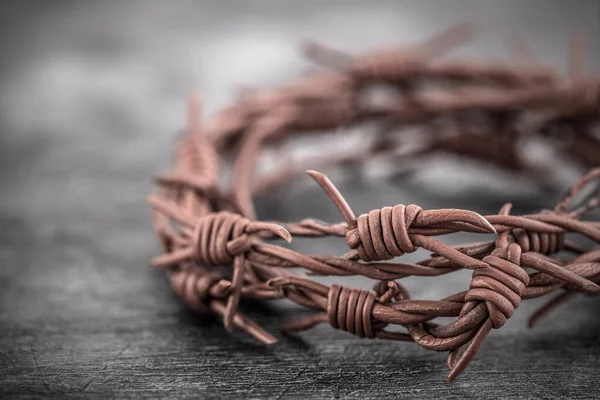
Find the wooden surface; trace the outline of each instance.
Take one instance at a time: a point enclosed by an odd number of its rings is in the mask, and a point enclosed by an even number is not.
[[[185,2],[177,13],[163,14],[158,2],[146,2],[142,19],[130,4],[122,13],[116,1],[106,8],[82,2],[25,7],[16,1],[0,13],[3,17],[1,86],[0,161],[0,397],[181,398],[346,398],[377,399],[389,397],[430,398],[591,398],[600,396],[600,318],[598,298],[579,297],[533,330],[526,329],[526,319],[540,302],[527,300],[503,329],[493,332],[467,371],[452,384],[445,383],[445,354],[424,350],[413,344],[358,339],[324,325],[295,337],[281,336],[277,327],[299,309],[287,303],[248,303],[242,308],[280,340],[273,346],[261,346],[239,332],[227,333],[218,320],[189,313],[172,294],[162,272],[150,269],[147,261],[160,250],[150,231],[145,197],[151,189],[150,176],[168,166],[175,128],[181,125],[185,92],[192,83],[185,59],[163,56],[191,52],[193,40],[182,43],[168,34],[196,27],[185,16]],[[516,213],[553,205],[558,194],[542,194],[506,177],[496,186],[489,178],[503,175],[493,171],[451,178],[446,162],[431,165],[428,174],[409,180],[385,181],[369,179],[339,185],[358,214],[383,205],[415,202],[425,207],[445,206],[471,208],[482,213],[496,212],[505,200],[514,200]],[[301,184],[258,203],[261,217],[294,220],[310,216],[333,222],[341,219],[322,193],[305,177]],[[460,272],[443,279],[408,279],[406,284],[415,298],[437,298],[468,287],[469,273]],[[308,240],[296,240],[291,247],[306,252],[343,253],[343,240],[317,244]],[[584,1],[588,11],[566,10],[564,15],[576,20],[598,9]],[[143,28],[164,17],[168,27],[153,35]],[[295,18],[296,9],[276,10],[264,18],[273,18],[277,13],[301,26]],[[451,193],[456,184],[466,185],[466,194]],[[347,282],[368,288],[369,283],[356,278]],[[210,18],[198,11],[197,18],[207,23]],[[474,166],[454,165],[455,170],[465,170]],[[420,253],[407,258],[413,261],[424,254]],[[228,12],[214,14],[223,20]]]
[[[102,201],[68,208],[79,218],[70,220],[60,205],[48,208],[47,215],[38,217],[2,215],[0,295],[0,397],[63,395],[98,397],[157,397],[344,398],[381,398],[386,396],[463,398],[494,397],[591,398],[600,394],[600,323],[597,298],[580,298],[563,308],[535,330],[527,331],[524,323],[534,307],[527,301],[503,329],[492,333],[480,354],[463,375],[450,385],[442,380],[447,372],[444,354],[426,351],[413,344],[359,339],[323,326],[293,338],[278,334],[278,325],[285,320],[283,313],[296,308],[285,304],[273,306],[257,302],[246,305],[245,310],[281,340],[271,347],[257,344],[239,332],[229,335],[217,320],[190,314],[173,296],[162,272],[148,268],[147,260],[159,250],[149,232],[145,207],[112,198],[109,202],[116,210],[93,211]],[[468,285],[468,274],[457,274],[431,284],[423,279],[409,280],[407,285],[417,298],[440,298],[450,290],[460,290]],[[317,190],[308,190],[294,207],[302,211],[302,203],[321,196]],[[343,187],[346,192],[364,189]],[[340,242],[333,249],[344,248]]]

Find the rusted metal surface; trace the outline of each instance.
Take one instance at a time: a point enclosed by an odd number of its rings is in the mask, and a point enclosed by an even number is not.
[[[416,205],[392,205],[357,216],[328,177],[316,171],[308,172],[339,210],[344,222],[334,224],[308,219],[298,222],[257,221],[252,200],[253,191],[270,189],[297,175],[299,168],[286,167],[256,181],[253,170],[265,146],[278,146],[295,133],[321,132],[384,118],[399,124],[431,126],[438,117],[450,118],[452,129],[431,129],[423,138],[420,157],[439,151],[488,162],[517,174],[534,172],[540,176],[552,174],[553,159],[546,170],[530,165],[528,156],[520,151],[521,135],[542,134],[542,129],[558,121],[579,127],[597,118],[596,80],[566,79],[545,67],[520,67],[467,60],[446,62],[432,59],[438,53],[447,51],[470,35],[468,25],[453,27],[410,51],[389,50],[354,57],[313,44],[308,53],[337,71],[317,74],[281,88],[245,93],[236,104],[202,123],[199,96],[190,96],[188,131],[179,146],[173,171],[157,177],[158,190],[150,196],[155,231],[163,246],[164,254],[155,258],[152,265],[168,270],[174,291],[194,310],[222,315],[226,329],[238,327],[264,343],[273,343],[276,339],[240,312],[237,305],[244,299],[287,299],[316,311],[312,316],[284,325],[283,330],[298,331],[323,323],[361,337],[412,341],[429,350],[448,351],[449,381],[457,377],[474,357],[492,329],[501,329],[523,300],[562,292],[531,317],[532,326],[575,293],[600,293],[600,250],[580,248],[564,235],[581,236],[600,246],[599,224],[581,219],[599,205],[597,194],[581,204],[573,203],[600,178],[600,168],[593,169],[577,183],[555,209],[524,216],[511,215],[511,205],[506,203],[496,215],[481,216],[476,211],[452,209],[425,210]],[[399,280],[409,276],[437,277],[465,268],[474,270],[471,281],[464,291],[439,300],[413,300]],[[329,236],[345,238],[349,251],[342,255],[305,255],[269,241],[278,237],[290,242],[294,236],[318,238]],[[312,160],[316,166],[363,162],[402,145],[402,140],[381,139],[356,154],[338,154],[333,147],[325,159]],[[588,165],[600,164],[600,152],[585,144],[593,135],[573,129],[571,143],[558,149]],[[435,237],[463,232],[497,235],[495,240],[450,247]],[[366,86],[383,82],[397,94],[385,104],[370,103],[364,96]],[[343,276],[360,275],[374,280],[374,291],[343,286]],[[228,187],[221,178],[220,165],[228,153],[233,153],[233,180]],[[421,248],[433,253],[419,263],[403,263],[395,259]],[[536,131],[518,129],[517,122],[525,114],[544,116],[536,120]],[[340,276],[340,282],[329,287],[310,279],[310,275]],[[468,112],[483,113],[486,117],[476,128]],[[435,320],[440,317],[454,317],[454,322],[443,325]],[[301,268],[311,274],[291,273],[290,268]],[[403,326],[404,332],[386,329],[391,325]],[[444,82],[433,89],[420,86]]]

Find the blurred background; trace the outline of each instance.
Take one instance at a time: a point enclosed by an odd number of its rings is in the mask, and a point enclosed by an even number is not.
[[[278,395],[284,382],[292,382],[282,396],[292,397],[310,393],[318,397],[405,395],[451,395],[443,381],[444,357],[405,344],[358,341],[324,326],[302,335],[306,343],[285,342],[267,351],[236,332],[231,339],[217,320],[205,320],[188,313],[171,292],[162,273],[147,267],[149,259],[160,251],[151,231],[146,195],[152,190],[151,176],[169,168],[178,132],[184,125],[186,95],[194,88],[202,92],[207,116],[234,101],[240,84],[261,87],[282,83],[310,70],[314,66],[300,55],[298,44],[309,38],[355,53],[386,45],[417,42],[457,22],[474,21],[480,30],[476,40],[454,54],[508,59],[506,41],[515,36],[526,38],[540,62],[564,71],[572,32],[588,35],[587,68],[597,70],[600,59],[600,2],[591,0],[574,2],[554,1],[287,1],[7,1],[0,3],[0,332],[0,394],[57,394],[82,390],[94,394],[166,394],[171,392],[268,397]],[[499,393],[517,395],[526,389],[546,398],[561,392],[568,398],[598,392],[600,344],[598,338],[597,299],[583,298],[571,303],[534,331],[526,331],[525,321],[538,302],[526,302],[502,331],[494,333],[473,365],[455,385],[461,397]],[[361,180],[350,182],[337,170],[328,171],[357,214],[387,205],[417,203],[425,208],[456,207],[494,214],[505,201],[513,201],[516,214],[553,206],[562,193],[544,191],[529,182],[488,167],[444,157],[429,158],[419,174],[393,180],[376,179],[377,168],[368,169]],[[293,221],[312,216],[333,223],[342,218],[310,179],[301,176],[299,183],[257,200],[259,217]],[[406,281],[415,298],[434,298],[466,288],[469,273],[450,274],[439,288],[419,278]],[[344,241],[320,242],[297,240],[292,247],[302,252],[342,254],[346,249]],[[248,312],[275,333],[282,318],[281,305],[256,306]],[[583,171],[566,167],[557,170],[557,183],[564,188]],[[515,381],[510,368],[523,371],[542,386],[532,389],[524,379]],[[500,372],[481,378],[482,370],[492,366]],[[266,377],[256,365],[278,370]],[[413,262],[424,255],[417,252],[406,259]],[[249,381],[258,382],[251,392],[246,388]],[[544,341],[546,336],[555,334],[557,342]],[[176,375],[179,366],[189,374]],[[365,286],[362,280],[348,281]]]

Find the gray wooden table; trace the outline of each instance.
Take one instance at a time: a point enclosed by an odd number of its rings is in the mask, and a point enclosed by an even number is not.
[[[359,398],[412,397],[477,398],[481,397],[560,398],[590,398],[600,396],[600,325],[598,298],[579,297],[532,331],[526,328],[526,319],[540,302],[526,301],[503,329],[493,333],[467,371],[452,384],[445,383],[445,355],[424,350],[413,344],[359,339],[323,326],[291,338],[280,334],[277,327],[299,309],[285,302],[243,304],[246,312],[280,339],[274,346],[262,346],[239,332],[227,333],[215,318],[197,316],[186,310],[172,293],[162,272],[148,268],[148,260],[160,250],[150,231],[145,196],[151,191],[150,175],[168,167],[175,131],[183,122],[183,99],[189,87],[200,86],[206,95],[209,113],[233,95],[225,89],[237,82],[271,83],[292,76],[307,67],[295,53],[292,44],[305,37],[321,38],[356,49],[422,37],[436,26],[475,17],[494,33],[470,51],[482,51],[499,42],[498,35],[518,28],[532,37],[544,60],[563,60],[569,31],[579,25],[596,35],[598,4],[590,1],[570,7],[558,2],[489,2],[383,2],[370,8],[355,2],[241,3],[233,2],[231,8],[215,3],[138,1],[118,2],[14,2],[2,2],[0,46],[0,299],[0,397],[66,397]],[[357,213],[386,205],[415,202],[425,207],[448,206],[493,213],[510,198],[519,213],[553,205],[558,195],[543,193],[492,170],[463,175],[449,172],[476,168],[437,159],[424,175],[392,181],[368,178],[339,184]],[[257,201],[260,216],[291,221],[310,216],[333,222],[340,218],[316,185],[302,177],[299,184]],[[408,279],[406,284],[416,298],[436,298],[468,287],[469,274],[461,271],[442,280]],[[296,240],[291,247],[301,251],[342,253],[345,249],[343,241],[319,242]],[[368,283],[357,278],[349,282],[368,287]],[[466,192],[460,195],[453,190],[459,184]],[[344,175],[334,174],[336,181],[344,182]],[[590,42],[598,49],[597,34]]]

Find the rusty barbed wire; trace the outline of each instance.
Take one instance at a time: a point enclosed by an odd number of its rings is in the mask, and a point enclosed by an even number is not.
[[[533,314],[529,323],[532,327],[576,293],[596,294],[600,291],[600,223],[581,219],[600,205],[600,195],[592,186],[600,179],[600,168],[593,169],[575,184],[556,208],[529,215],[511,215],[511,204],[505,204],[497,214],[483,216],[473,211],[454,209],[426,210],[417,205],[392,205],[357,216],[328,176],[313,170],[308,171],[342,215],[343,223],[329,223],[308,218],[298,222],[257,221],[252,196],[285,184],[306,169],[355,166],[377,158],[395,162],[401,157],[415,159],[441,151],[490,163],[514,174],[526,174],[539,182],[553,175],[553,164],[534,165],[522,148],[522,138],[544,137],[548,127],[567,126],[570,136],[556,148],[586,166],[600,165],[600,142],[590,128],[598,118],[598,78],[582,73],[578,44],[572,46],[571,74],[568,78],[536,62],[518,64],[456,59],[437,59],[474,35],[471,24],[459,24],[413,47],[383,50],[355,57],[313,42],[304,45],[304,53],[330,69],[278,88],[244,91],[236,103],[203,122],[199,95],[193,93],[188,100],[188,128],[178,147],[173,171],[156,177],[157,190],[149,198],[154,229],[164,251],[151,264],[167,270],[173,290],[192,310],[220,315],[227,329],[238,327],[265,344],[277,340],[237,308],[242,298],[270,300],[285,298],[316,313],[282,326],[283,331],[301,331],[323,323],[360,337],[410,341],[430,350],[448,352],[449,382],[458,376],[475,356],[492,329],[500,329],[517,310],[522,300],[562,292]],[[385,121],[385,128],[376,131],[359,151],[334,152],[287,164],[288,156],[271,173],[257,176],[254,170],[265,146],[279,150],[298,134],[318,134],[367,122]],[[436,277],[465,268],[474,270],[468,289],[439,300],[413,300],[399,280],[411,276]],[[269,241],[280,238],[290,242],[294,236],[311,238],[342,237],[350,249],[343,255],[303,254]],[[373,290],[344,286],[342,282],[329,286],[311,280],[312,275],[361,276],[374,280]],[[450,246],[436,238],[461,232],[497,236],[494,240]],[[416,150],[406,152],[404,135],[391,135],[390,128],[423,127]],[[382,82],[393,90],[383,103],[375,101],[365,93]],[[429,257],[414,264],[396,260],[419,248],[432,252]],[[228,155],[233,155],[232,181],[226,186],[219,170]],[[585,238],[599,246],[591,250],[578,245],[577,238]],[[439,324],[439,317],[455,318],[448,324]],[[403,326],[404,332],[387,329],[389,325]],[[518,124],[530,118],[536,121],[523,127]],[[300,268],[308,273],[298,274],[291,269]]]

